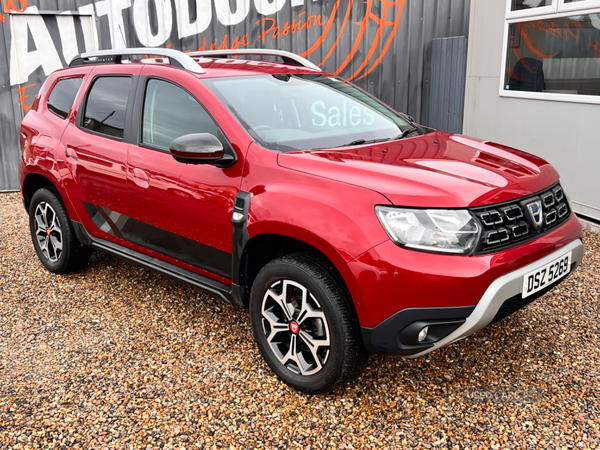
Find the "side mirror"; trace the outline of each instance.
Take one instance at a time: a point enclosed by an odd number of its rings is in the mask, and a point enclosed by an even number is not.
[[[226,154],[222,145],[218,138],[209,133],[195,133],[181,136],[173,140],[170,146],[170,152],[176,161],[188,164],[213,164],[221,167],[225,167],[232,164],[235,160],[234,156]]]

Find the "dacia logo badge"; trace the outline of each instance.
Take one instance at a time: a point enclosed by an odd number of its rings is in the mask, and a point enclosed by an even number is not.
[[[526,206],[527,211],[532,223],[535,227],[537,229],[541,227],[543,220],[542,208],[542,204],[540,200],[538,200],[527,203]]]

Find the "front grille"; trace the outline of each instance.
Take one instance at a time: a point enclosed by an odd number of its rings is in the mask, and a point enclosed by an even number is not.
[[[566,222],[570,216],[571,211],[559,182],[551,187],[532,195],[507,202],[481,207],[471,208],[482,229],[479,243],[474,254],[485,254],[510,248],[538,237],[556,228]]]

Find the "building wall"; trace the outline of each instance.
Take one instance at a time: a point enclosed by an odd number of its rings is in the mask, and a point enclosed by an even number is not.
[[[506,0],[473,0],[471,4],[471,18],[469,34],[469,48],[467,58],[467,72],[463,134],[505,144],[540,156],[554,165],[568,185],[575,211],[590,217],[600,220],[600,183],[598,179],[600,164],[600,104],[588,104],[501,97],[499,93],[502,69]]]
[[[467,35],[470,0],[155,0],[7,0],[0,14],[0,107],[1,128],[0,137],[0,190],[18,188],[17,170],[19,155],[18,126],[47,75],[54,70],[67,65],[76,54],[89,50],[130,47],[169,47],[184,50],[239,48],[278,48],[298,53],[327,70],[351,80],[397,109],[413,116],[416,120],[426,124],[428,115],[430,53],[432,39]]]

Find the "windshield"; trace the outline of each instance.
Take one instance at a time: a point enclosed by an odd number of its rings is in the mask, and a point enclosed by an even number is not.
[[[378,100],[356,87],[336,77],[321,75],[289,75],[284,74],[208,79],[202,80],[231,111],[238,121],[254,139],[266,148],[282,152],[336,147],[388,140],[417,131],[411,123]]]

